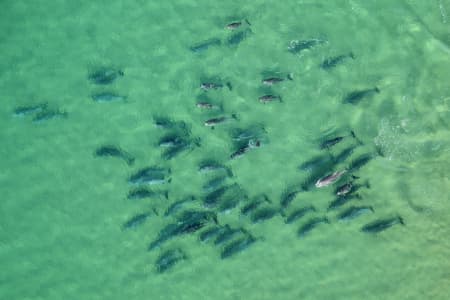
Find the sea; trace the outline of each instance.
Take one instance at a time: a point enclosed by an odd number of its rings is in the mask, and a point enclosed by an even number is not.
[[[222,300],[325,299],[450,300],[450,0],[284,0],[223,1],[209,0],[107,0],[86,1],[2,0],[0,8],[0,299],[17,300],[101,299]],[[207,240],[205,232],[217,229]],[[176,212],[168,209],[177,202]],[[247,214],[243,207],[253,205]]]

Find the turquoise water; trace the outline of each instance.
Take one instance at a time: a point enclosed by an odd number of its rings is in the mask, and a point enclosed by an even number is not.
[[[129,1],[56,1],[3,1],[0,17],[1,154],[0,191],[2,196],[0,215],[0,299],[399,299],[448,299],[450,293],[449,230],[450,88],[447,81],[450,75],[450,1],[254,1],[243,4],[239,1],[177,1],[165,2]],[[296,231],[309,217],[287,225],[279,214],[269,220],[254,224],[237,209],[218,215],[218,223],[245,227],[257,241],[239,254],[222,260],[220,247],[198,242],[198,232],[179,236],[150,252],[146,250],[161,229],[175,220],[161,216],[168,205],[188,194],[200,197],[207,177],[197,171],[200,160],[213,157],[233,169],[234,179],[251,197],[264,192],[276,207],[285,189],[297,189],[307,180],[308,172],[298,170],[298,165],[329,150],[318,149],[319,140],[328,134],[348,136],[351,129],[362,142],[350,159],[335,166],[340,171],[360,155],[370,153],[374,158],[353,175],[370,182],[370,188],[361,188],[359,204],[371,206],[375,211],[346,222],[337,221],[337,212],[326,210],[333,198],[333,186],[299,193],[291,208],[313,205],[317,211],[310,216],[327,217],[331,224],[322,224],[300,239]],[[201,138],[201,145],[165,161],[156,145],[163,132],[154,126],[153,116],[165,116],[188,123],[193,137]],[[127,200],[128,178],[140,168],[153,165],[170,168],[169,199]],[[228,158],[234,150],[229,135],[231,129],[250,127],[263,124],[266,132],[261,146],[232,161]],[[238,118],[211,130],[202,123],[216,114],[199,110],[195,105],[198,97],[205,94],[224,106],[224,115],[236,114]],[[51,109],[67,112],[67,116],[34,123],[31,116],[14,116],[14,109],[46,102]],[[261,85],[262,73],[292,74],[294,79],[272,87],[273,94],[282,95],[282,102],[261,104],[257,98],[267,91]],[[89,71],[103,66],[121,69],[125,75],[109,85],[96,85],[88,80]],[[103,144],[118,145],[136,158],[134,167],[117,158],[96,158],[93,151]],[[187,257],[162,274],[155,271],[155,260],[166,249],[182,249]],[[226,44],[232,32],[223,28],[230,22],[247,18],[251,25],[245,39],[235,47]],[[374,235],[361,232],[360,228],[371,221],[400,215],[405,222]],[[377,87],[381,92],[368,96],[355,105],[341,103],[347,92]],[[200,81],[213,78],[231,82],[233,90],[200,91]],[[323,40],[313,48],[293,54],[288,51],[290,40]],[[105,91],[126,96],[126,101],[99,103],[92,101],[91,94]],[[318,67],[325,58],[352,52],[353,56],[329,71]],[[138,213],[158,211],[133,230],[121,230],[124,223]],[[222,43],[196,54],[188,48],[215,37]],[[353,141],[347,137],[329,151],[335,156]]]

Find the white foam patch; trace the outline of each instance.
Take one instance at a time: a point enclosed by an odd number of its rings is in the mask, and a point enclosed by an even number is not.
[[[386,118],[381,120],[379,124],[378,135],[374,139],[375,144],[379,147],[381,151],[388,160],[399,160],[409,162],[414,160],[418,153],[417,145],[415,145],[409,142],[409,137],[407,133],[408,119],[396,120]]]

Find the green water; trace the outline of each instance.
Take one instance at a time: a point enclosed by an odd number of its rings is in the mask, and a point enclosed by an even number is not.
[[[418,1],[247,1],[107,1],[4,1],[0,13],[0,152],[0,299],[433,299],[450,299],[450,199],[449,195],[450,125],[450,0]],[[167,242],[162,249],[181,248],[188,258],[161,275],[156,273],[154,264],[162,250],[146,251],[147,246],[170,220],[156,215],[134,230],[123,231],[121,225],[132,216],[153,209],[162,212],[169,203],[188,194],[200,196],[205,177],[196,171],[200,159],[211,156],[225,162],[233,150],[228,132],[231,128],[263,124],[268,134],[261,147],[225,164],[231,167],[238,183],[252,196],[265,192],[275,205],[287,187],[299,187],[308,175],[296,169],[301,163],[325,151],[317,148],[319,138],[333,131],[344,135],[352,128],[364,144],[353,155],[382,151],[356,174],[372,186],[361,190],[362,203],[373,207],[375,212],[345,223],[336,221],[336,212],[326,211],[334,188],[315,189],[299,194],[291,206],[315,205],[318,216],[327,216],[331,223],[319,226],[303,239],[297,237],[296,230],[306,219],[287,226],[280,216],[255,225],[239,215],[239,209],[219,216],[219,222],[247,228],[258,240],[246,250],[222,261],[219,248],[199,243],[197,234],[181,236]],[[159,164],[173,170],[168,202],[148,199],[138,202],[127,201],[128,177],[140,167]],[[201,137],[201,146],[163,162],[156,144],[162,133],[153,123],[153,115],[164,115],[190,123],[192,136]],[[239,120],[211,130],[202,123],[213,116],[194,107],[201,79],[216,76],[232,82],[234,89],[208,92],[211,97],[223,102],[226,114],[236,113]],[[275,86],[273,92],[282,95],[283,103],[260,104],[257,99],[262,93],[261,73],[267,70],[294,74],[294,80]],[[14,117],[14,108],[42,102],[67,112],[67,117],[33,124],[32,116]],[[121,67],[126,75],[105,87],[92,84],[87,78],[88,71],[99,66]],[[95,158],[93,151],[102,144],[116,144],[137,157],[134,168],[115,158]],[[252,33],[236,47],[225,45],[231,33],[223,28],[229,21],[249,19]],[[372,220],[401,215],[406,225],[396,225],[376,235],[360,232],[360,228]],[[380,93],[362,100],[358,105],[342,104],[342,97],[352,90],[379,87]],[[287,51],[290,40],[320,39],[327,42],[295,55]],[[128,96],[126,102],[96,103],[89,96],[104,89]],[[325,58],[352,52],[356,56],[327,72],[318,67]],[[188,47],[211,38],[220,38],[223,45],[193,54]]]

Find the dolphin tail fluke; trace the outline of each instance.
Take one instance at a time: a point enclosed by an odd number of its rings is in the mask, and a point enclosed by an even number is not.
[[[382,157],[385,157],[385,155],[381,147],[380,146],[376,146],[376,148],[375,148],[378,155]]]
[[[233,177],[234,175],[231,169],[232,168],[227,167],[226,170],[228,177]]]
[[[363,142],[358,138],[353,130],[351,130],[350,133],[353,138],[357,141],[359,145],[363,145]]]
[[[134,164],[135,160],[135,158],[133,157],[128,157],[127,156],[126,161],[129,166],[132,166]]]

